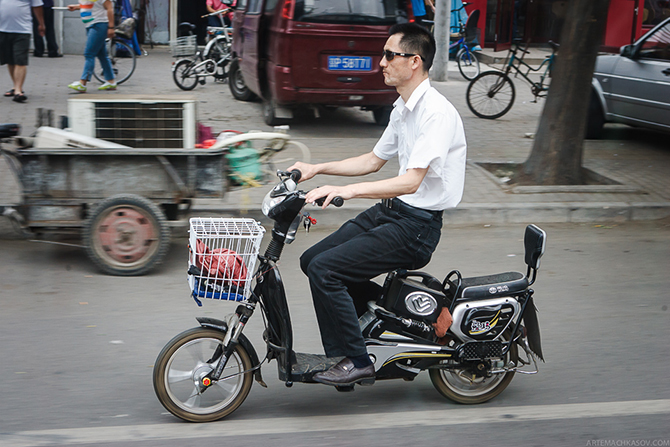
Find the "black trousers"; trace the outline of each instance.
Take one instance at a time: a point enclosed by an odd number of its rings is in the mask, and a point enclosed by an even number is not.
[[[53,57],[59,54],[59,50],[56,39],[54,24],[54,14],[53,9],[44,7],[43,10],[43,14],[45,25],[45,36],[47,43],[47,47],[48,55]],[[33,12],[33,28],[34,54],[37,56],[42,56],[45,50],[44,39],[39,33],[39,24]]]
[[[377,298],[379,287],[370,280],[379,275],[399,268],[416,269],[423,267],[428,263],[440,239],[442,223],[442,213],[426,213],[421,217],[390,209],[380,203],[347,222],[338,230],[309,249],[300,257],[301,269],[308,276],[324,350],[328,357],[365,355],[367,351],[358,322],[358,318],[366,302]]]

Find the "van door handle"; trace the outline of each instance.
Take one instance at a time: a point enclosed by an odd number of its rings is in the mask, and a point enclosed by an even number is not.
[[[667,76],[670,76],[670,68],[668,68],[664,70],[663,69],[662,73]]]

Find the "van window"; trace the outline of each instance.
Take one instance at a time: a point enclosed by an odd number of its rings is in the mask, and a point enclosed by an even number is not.
[[[250,0],[249,5],[246,13],[250,13],[255,14],[260,12],[261,2],[261,0]]]
[[[266,13],[270,13],[274,11],[275,8],[278,1],[279,0],[266,0],[265,11]]]
[[[407,21],[407,11],[406,0],[359,0],[355,1],[349,0],[296,0],[294,17],[296,21],[341,24],[356,24],[389,25]]]

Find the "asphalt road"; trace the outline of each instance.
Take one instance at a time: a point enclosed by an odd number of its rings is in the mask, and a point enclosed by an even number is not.
[[[0,378],[0,446],[94,445],[99,446],[170,446],[225,442],[240,446],[256,446],[269,441],[297,445],[375,446],[412,443],[447,446],[518,445],[582,446],[591,445],[670,445],[670,387],[668,381],[670,323],[668,261],[670,257],[670,220],[644,223],[541,225],[548,233],[547,251],[535,287],[546,361],[536,376],[517,375],[504,393],[488,403],[474,407],[454,404],[435,392],[426,373],[413,382],[387,381],[342,394],[327,386],[298,384],[289,390],[277,379],[276,362],[262,367],[268,390],[255,383],[245,403],[226,420],[208,424],[185,424],[165,411],[154,395],[151,376],[153,363],[162,346],[174,335],[196,325],[195,316],[221,317],[234,310],[234,304],[208,301],[200,309],[189,297],[186,281],[187,239],[176,239],[164,266],[148,276],[126,278],[101,275],[87,259],[82,249],[16,240],[0,240]],[[493,226],[447,228],[427,271],[440,278],[455,267],[467,276],[526,269],[523,263],[523,225]],[[298,255],[330,231],[317,228],[285,249],[280,266],[287,288],[298,351],[322,353],[307,283],[298,267]],[[262,319],[257,314],[246,331],[261,356],[266,352],[261,341]]]

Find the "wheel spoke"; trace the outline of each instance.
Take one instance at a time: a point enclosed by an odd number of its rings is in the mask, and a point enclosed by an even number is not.
[[[180,371],[170,370],[168,373],[168,377],[167,379],[169,384],[176,384],[185,381],[191,381],[193,376],[193,371]]]

